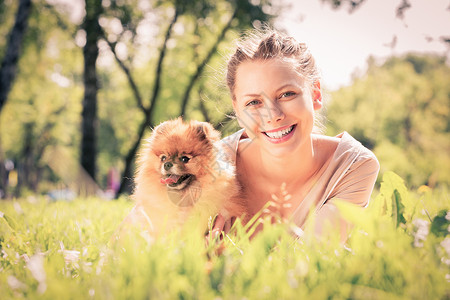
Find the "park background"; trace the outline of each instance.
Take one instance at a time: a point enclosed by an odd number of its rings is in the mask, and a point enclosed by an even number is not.
[[[2,0],[0,4],[0,92],[0,189],[5,200],[0,201],[0,294],[3,299],[390,299],[450,299],[450,200],[448,190],[450,175],[450,128],[449,9],[447,1],[305,0],[296,1],[242,0],[171,0],[76,0]],[[375,152],[382,166],[369,206],[364,209],[336,201],[340,214],[354,226],[345,245],[336,240],[337,233],[317,240],[307,223],[303,234],[275,213],[259,220],[269,225],[249,243],[249,237],[257,223],[243,226],[238,221],[228,235],[205,244],[205,238],[194,231],[176,231],[159,239],[152,239],[138,230],[126,235],[119,244],[112,241],[116,229],[133,205],[128,196],[131,190],[135,155],[143,141],[159,122],[182,115],[186,118],[209,121],[226,136],[238,129],[236,122],[227,116],[232,113],[229,95],[224,83],[225,60],[235,40],[244,30],[269,23],[309,44],[322,72],[327,104],[323,113],[328,119],[324,133],[334,135],[345,130]],[[269,205],[284,205],[290,195],[282,194],[269,201]]]
[[[0,42],[2,65],[0,131],[0,187],[4,197],[47,194],[62,198],[104,192],[103,196],[111,198],[131,191],[135,156],[142,142],[159,122],[182,115],[186,118],[209,121],[226,136],[238,128],[236,122],[228,117],[232,111],[229,94],[224,84],[224,67],[234,39],[247,29],[268,23],[309,44],[322,72],[327,101],[323,114],[327,117],[326,134],[335,135],[345,130],[375,152],[381,164],[381,174],[387,170],[395,171],[411,186],[448,184],[450,180],[450,122],[449,9],[444,1],[437,1],[432,5],[425,1],[267,1],[53,1],[1,1],[0,6],[0,34],[5,37]]]

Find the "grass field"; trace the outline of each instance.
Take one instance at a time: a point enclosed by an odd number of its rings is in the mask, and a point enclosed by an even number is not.
[[[219,243],[205,244],[204,238],[196,234],[176,233],[150,242],[138,232],[131,233],[119,244],[109,245],[110,237],[133,205],[126,200],[108,201],[97,199],[80,199],[70,202],[49,202],[43,197],[0,202],[0,299],[450,299],[450,202],[448,190],[444,188],[433,190],[423,186],[417,191],[407,190],[399,177],[392,173],[385,173],[379,192],[375,192],[370,206],[364,210],[341,203],[339,207],[342,214],[355,225],[345,246],[332,239],[318,241],[306,226],[304,237],[295,239],[289,232],[289,224],[282,223],[268,226],[250,242],[244,228],[238,224],[224,240],[224,251],[218,256]]]

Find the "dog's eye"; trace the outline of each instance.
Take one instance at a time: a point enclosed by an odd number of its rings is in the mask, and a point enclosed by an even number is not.
[[[164,155],[163,154],[160,158],[162,163],[163,162],[166,160],[166,156]]]
[[[181,162],[186,163],[190,160],[190,158],[186,156],[181,156],[180,158]]]

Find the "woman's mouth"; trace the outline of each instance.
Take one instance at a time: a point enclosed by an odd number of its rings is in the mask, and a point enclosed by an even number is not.
[[[275,143],[279,143],[287,141],[293,134],[295,130],[297,124],[293,124],[295,125],[288,126],[278,130],[274,131],[269,131],[263,132],[270,142]]]

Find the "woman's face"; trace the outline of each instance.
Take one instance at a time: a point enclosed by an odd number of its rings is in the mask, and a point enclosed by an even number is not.
[[[273,155],[280,156],[290,153],[306,142],[310,140],[314,119],[314,110],[321,108],[320,86],[312,90],[303,77],[299,76],[288,62],[277,59],[270,60],[246,61],[239,66],[237,70],[233,104],[239,124],[243,127],[250,138],[259,144],[262,149]]]

